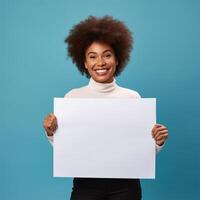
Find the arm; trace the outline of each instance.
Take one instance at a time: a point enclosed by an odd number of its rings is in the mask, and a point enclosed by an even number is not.
[[[162,149],[164,145],[164,144],[160,146],[156,144],[156,153],[159,153]]]

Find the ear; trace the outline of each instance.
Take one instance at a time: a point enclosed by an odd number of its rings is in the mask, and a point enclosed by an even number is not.
[[[118,66],[119,62],[118,64],[118,60],[116,60],[116,66]]]
[[[85,68],[88,69],[88,66],[87,66],[86,62],[84,62]]]

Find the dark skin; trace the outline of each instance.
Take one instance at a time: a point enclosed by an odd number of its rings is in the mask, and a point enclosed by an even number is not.
[[[48,136],[53,136],[58,126],[57,124],[57,120],[56,116],[52,113],[48,114],[45,118],[43,123],[43,127],[44,127]]]
[[[91,77],[96,81],[100,83],[110,83],[114,79],[114,75],[118,62],[115,56],[114,51],[110,46],[104,43],[97,42],[93,42],[86,50],[85,55],[86,59],[85,60],[85,67],[88,71]],[[157,145],[161,146],[164,144],[168,137],[168,128],[161,124],[155,124],[152,129],[152,136],[154,139]],[[43,125],[45,129],[48,136],[53,136],[58,126],[57,124],[57,120],[56,116],[52,113],[51,112],[44,120]]]

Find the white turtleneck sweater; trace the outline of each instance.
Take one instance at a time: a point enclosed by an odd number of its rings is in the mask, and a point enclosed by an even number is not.
[[[80,88],[73,89],[66,94],[65,95],[64,97],[67,98],[141,98],[139,94],[136,91],[118,86],[115,79],[110,83],[100,83],[95,81],[91,78],[88,85]],[[53,146],[53,136],[47,136],[49,140],[49,141]],[[162,146],[156,145],[156,150],[157,152],[161,150]]]

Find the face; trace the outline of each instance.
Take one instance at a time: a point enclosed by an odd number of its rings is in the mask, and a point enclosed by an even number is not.
[[[116,72],[116,67],[118,63],[115,57],[114,50],[108,45],[104,43],[97,42],[93,42],[86,50],[85,55],[85,66],[88,71],[88,72],[93,79],[97,82],[102,83],[109,83],[113,81],[115,70]]]

